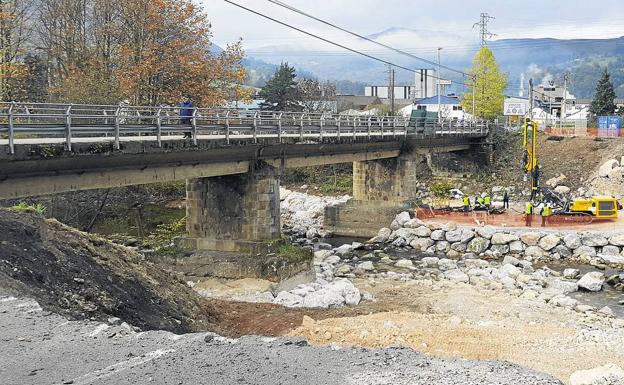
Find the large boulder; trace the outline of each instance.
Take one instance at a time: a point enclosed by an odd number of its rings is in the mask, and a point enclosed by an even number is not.
[[[554,278],[550,280],[549,279],[547,287],[562,291],[562,294],[567,294],[572,293],[578,291],[578,284],[574,282],[566,281],[560,279]]]
[[[381,229],[380,229],[377,235],[369,240],[368,242],[371,243],[382,243],[387,242],[393,231],[389,228],[383,228]]]
[[[537,246],[528,246],[524,251],[524,253],[525,257],[533,260],[534,259],[539,259],[543,257],[544,255],[544,250]]]
[[[541,238],[543,234],[536,232],[526,232],[521,234],[520,235],[520,239],[525,245],[530,246],[536,246]]]
[[[424,225],[424,222],[417,218],[412,218],[414,219],[411,219],[405,223],[404,223],[403,227],[410,228],[417,228]]]
[[[601,255],[614,256],[619,256],[620,252],[620,251],[619,247],[610,245],[609,245],[602,247]]]
[[[563,240],[566,247],[570,249],[574,250],[580,247],[582,244],[581,238],[576,234],[569,234],[565,235]]]
[[[524,250],[524,245],[522,241],[514,241],[509,244],[509,252],[513,254],[518,254],[523,252]]]
[[[475,237],[475,233],[473,230],[469,229],[464,229],[462,232],[462,234],[460,242],[466,244],[470,241]]]
[[[601,165],[598,171],[599,176],[602,177],[608,177],[610,172],[615,168],[620,166],[618,161],[614,159],[610,159]]]
[[[356,305],[360,302],[361,298],[361,294],[358,288],[356,288],[352,282],[347,279],[338,279],[328,284],[325,289],[333,292],[343,297],[344,297],[346,305]]]
[[[461,282],[468,283],[469,281],[469,276],[460,270],[458,269],[452,269],[454,270],[449,270],[444,273],[445,278],[454,282]]]
[[[477,254],[477,255],[484,252],[489,247],[490,243],[488,239],[480,237],[476,237],[469,242],[467,247],[467,251],[473,253]]]
[[[400,268],[411,269],[409,270],[415,269],[415,266],[414,266],[412,261],[408,259],[399,259],[395,264],[395,266]]]
[[[555,192],[559,194],[566,195],[570,193],[571,191],[570,187],[562,185],[558,185],[554,190]]]
[[[481,237],[490,240],[495,233],[496,233],[496,229],[494,227],[490,226],[485,226],[481,227],[478,227],[476,230],[477,234]]]
[[[456,261],[447,258],[443,258],[438,261],[438,268],[443,271],[456,269],[458,268],[457,263]]]
[[[357,265],[357,268],[366,271],[370,271],[374,270],[374,265],[372,261],[365,261]]]
[[[494,255],[499,257],[508,254],[510,251],[510,246],[507,244],[494,244],[496,245],[491,245],[490,248],[491,252],[495,254]]]
[[[434,241],[428,238],[416,238],[410,242],[410,247],[418,251],[425,251],[434,244]]]
[[[345,304],[345,298],[336,290],[331,289],[327,288],[323,288],[323,289],[310,293],[304,297],[303,302],[303,307],[318,308],[332,308],[339,307]]]
[[[568,258],[572,255],[572,251],[570,249],[563,245],[558,245],[560,246],[556,246],[552,252],[558,254],[562,259]]]
[[[421,261],[423,267],[426,268],[432,268],[437,267],[440,260],[438,257],[423,257]]]
[[[580,274],[580,270],[571,268],[568,268],[564,270],[563,273],[564,278],[570,279],[574,279],[578,277]]]
[[[416,232],[416,230],[411,228],[400,228],[392,233],[388,240],[389,241],[393,241],[399,238],[404,238],[407,243],[411,242],[411,240],[417,237]]]
[[[395,218],[395,220],[398,224],[399,226],[403,227],[411,218],[409,213],[404,211],[404,212],[399,213]]]
[[[596,257],[597,253],[595,248],[590,246],[582,246],[574,250],[573,254],[575,257],[584,258],[591,258]]]
[[[511,242],[519,240],[519,239],[518,235],[498,232],[492,235],[491,240],[491,244],[496,245],[505,245],[510,243]]]
[[[302,306],[304,298],[298,295],[296,295],[286,291],[280,291],[274,300],[273,303],[281,305],[288,307],[298,307]]]
[[[557,186],[561,183],[566,179],[566,176],[563,174],[561,174],[557,177],[555,177],[550,179],[546,181],[546,184],[551,187],[553,187]]]
[[[609,179],[615,179],[613,180],[622,179],[624,176],[624,167],[615,167],[607,175]]]
[[[570,385],[617,385],[624,384],[624,369],[614,364],[610,363],[601,367],[585,370],[574,371],[570,377]]]
[[[462,239],[462,234],[463,234],[462,230],[452,230],[454,231],[449,231],[445,234],[446,240],[447,241],[451,243],[460,242]]]
[[[438,241],[436,244],[436,251],[441,253],[445,253],[449,251],[451,247],[449,242],[445,241]]]
[[[561,240],[562,239],[558,236],[554,234],[549,234],[540,239],[539,244],[538,242],[539,247],[546,251],[549,251],[553,249],[558,245]]]
[[[611,245],[618,246],[624,246],[624,234],[618,234],[614,235],[609,238],[609,242]]]
[[[432,240],[439,241],[445,240],[445,231],[443,230],[433,230],[430,236]]]
[[[600,247],[605,246],[609,243],[607,238],[597,233],[589,232],[585,233],[583,233],[581,237],[583,245],[587,246],[596,247]]]
[[[419,237],[423,238],[430,237],[432,232],[428,227],[424,226],[420,226],[414,230],[414,234],[415,234]]]
[[[596,292],[602,290],[603,285],[605,281],[605,277],[603,273],[597,272],[589,272],[584,275],[577,283],[579,287],[584,289],[590,291]]]

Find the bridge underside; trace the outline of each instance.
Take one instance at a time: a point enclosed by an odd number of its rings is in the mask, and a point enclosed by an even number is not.
[[[187,142],[171,142],[159,148],[156,143],[145,142],[129,143],[120,151],[114,151],[109,144],[75,144],[72,153],[65,152],[60,145],[32,146],[16,146],[16,155],[9,160],[0,154],[0,200],[81,190],[118,187],[141,184],[186,180],[187,192],[187,238],[180,240],[179,245],[195,250],[214,253],[207,257],[202,257],[203,266],[210,265],[211,274],[227,277],[255,276],[265,267],[250,268],[250,260],[255,260],[264,242],[280,238],[279,179],[282,169],[341,163],[354,163],[354,200],[359,206],[328,214],[326,221],[327,226],[344,224],[347,217],[360,218],[364,212],[371,218],[379,218],[396,210],[397,205],[415,197],[417,177],[429,153],[465,151],[481,144],[479,138],[413,138],[372,142],[314,143],[230,143],[200,142],[197,147]],[[237,252],[238,256],[220,259],[223,252]],[[354,226],[362,230],[362,223],[355,223]]]

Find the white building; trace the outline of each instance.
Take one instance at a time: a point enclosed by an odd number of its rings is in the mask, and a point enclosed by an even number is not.
[[[436,112],[441,111],[441,115],[444,120],[472,120],[472,115],[463,111],[463,109],[457,97],[445,96],[440,96],[440,104],[438,105],[438,97],[436,96],[417,100],[413,104],[402,108],[399,112],[401,115],[410,116],[413,109],[425,110],[429,112]],[[441,108],[438,110],[438,106]]]
[[[396,101],[407,100],[411,101],[431,97],[437,95],[437,72],[432,69],[418,69],[415,74],[414,84],[406,86],[394,86],[394,97]],[[372,85],[365,87],[365,96],[373,97],[377,97],[381,99],[389,99],[389,85]],[[441,94],[446,94],[446,86],[451,83],[446,80],[440,80],[442,90]]]

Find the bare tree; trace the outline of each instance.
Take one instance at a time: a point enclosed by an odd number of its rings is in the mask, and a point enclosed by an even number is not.
[[[336,108],[336,85],[330,82],[322,83],[314,79],[303,79],[298,83],[298,87],[304,109],[309,112],[335,112]]]

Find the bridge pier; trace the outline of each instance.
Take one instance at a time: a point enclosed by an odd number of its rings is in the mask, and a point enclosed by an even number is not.
[[[244,174],[192,179],[186,181],[187,199],[187,228],[192,249],[232,252],[248,252],[259,242],[280,238],[280,215],[279,180],[277,171],[272,166],[264,165]]]
[[[345,236],[371,237],[375,235],[381,227],[388,226],[397,214],[411,206],[411,203],[418,199],[418,177],[428,170],[426,152],[415,150],[405,150],[398,158],[353,162],[353,200],[344,204],[328,207],[325,212],[325,228],[336,235]]]

